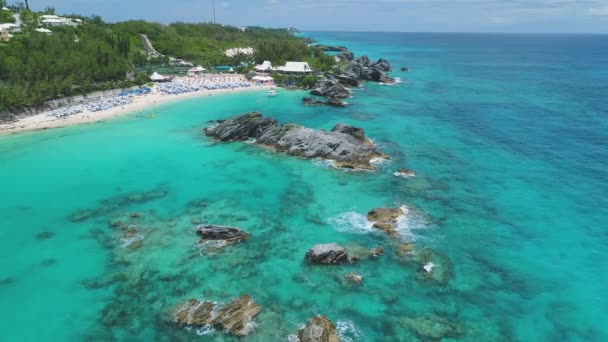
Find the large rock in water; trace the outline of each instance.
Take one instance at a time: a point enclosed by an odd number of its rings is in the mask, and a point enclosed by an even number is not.
[[[298,338],[299,342],[339,342],[340,340],[339,335],[337,334],[335,325],[328,319],[324,315],[312,317],[305,326],[298,331]]]
[[[197,233],[201,238],[201,242],[220,240],[224,241],[228,244],[232,244],[248,239],[250,236],[250,234],[238,228],[216,225],[201,225],[195,228]]]
[[[173,311],[173,321],[178,324],[184,326],[203,326],[207,325],[216,326],[226,330],[231,334],[237,336],[245,336],[255,327],[252,323],[253,318],[261,311],[261,307],[251,299],[249,295],[244,295],[235,299],[227,305],[220,307],[212,302],[202,302],[197,300],[191,299],[180,305]]]
[[[330,243],[328,244],[318,244],[314,246],[307,252],[305,257],[307,261],[313,264],[333,264],[346,263],[352,261],[348,254],[346,250],[341,246],[335,243]]]
[[[238,116],[232,119],[223,121],[218,124],[204,130],[205,134],[222,141],[233,141],[237,136],[239,141],[251,138],[256,139],[256,144],[270,148],[278,152],[309,159],[320,158],[332,160],[337,168],[361,169],[374,170],[375,166],[369,162],[377,158],[388,158],[370,140],[366,138],[362,129],[342,124],[337,124],[331,132],[316,130],[292,124],[280,125],[272,118],[265,118],[259,113],[255,112]]]
[[[397,233],[397,227],[398,221],[401,216],[405,214],[401,208],[375,208],[370,211],[367,215],[368,221],[373,222],[373,227],[383,231],[391,236],[395,236]]]
[[[315,86],[315,89],[311,90],[310,94],[314,95],[335,98],[345,99],[351,96],[350,90],[346,86],[341,83],[339,79],[332,77],[319,80]]]

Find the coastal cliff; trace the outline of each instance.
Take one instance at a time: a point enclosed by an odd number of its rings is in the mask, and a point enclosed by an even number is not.
[[[267,147],[277,152],[308,159],[321,158],[333,161],[336,168],[367,170],[374,170],[375,168],[371,161],[377,158],[389,158],[383,153],[366,137],[363,129],[342,124],[336,124],[331,131],[316,130],[293,124],[280,125],[275,119],[263,116],[258,112],[245,113],[232,119],[220,121],[216,124],[203,130],[206,135],[223,142],[255,139],[255,145]]]

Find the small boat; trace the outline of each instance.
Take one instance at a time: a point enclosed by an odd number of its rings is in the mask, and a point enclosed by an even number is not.
[[[276,96],[277,94],[276,90],[272,89],[270,89],[267,94],[269,95],[267,96]]]

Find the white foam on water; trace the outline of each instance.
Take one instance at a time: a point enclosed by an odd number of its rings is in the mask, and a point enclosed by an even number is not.
[[[361,337],[361,333],[354,323],[349,320],[338,320],[336,323],[336,329],[342,341],[351,342],[360,338]]]
[[[257,140],[255,138],[251,138],[247,140],[244,142],[248,144],[252,144],[256,143]]]
[[[200,336],[213,335],[216,331],[214,327],[210,325],[206,325],[196,330],[196,334]]]
[[[383,158],[373,158],[368,161],[372,164],[380,164],[385,163],[389,161],[389,159]],[[372,142],[373,144],[373,141]]]
[[[428,228],[428,225],[424,217],[419,213],[411,209],[405,205],[403,205],[399,208],[403,211],[403,214],[398,218],[397,223],[397,231],[400,236],[405,240],[410,241],[415,241],[417,237],[414,232],[415,230],[424,229]]]
[[[140,241],[144,239],[144,236],[139,234],[131,237],[125,237],[121,238],[121,243],[122,241],[121,247],[124,248],[128,247],[130,245],[135,242]]]
[[[292,335],[288,335],[287,340],[289,342],[300,342],[300,340],[297,336],[296,334],[290,334]]]
[[[248,321],[242,330],[243,335],[247,335],[257,327],[257,323],[256,323],[252,320]]]
[[[367,220],[366,215],[356,212],[346,212],[333,217],[327,221],[334,227],[334,229],[340,232],[345,232],[359,234],[367,234],[378,231],[373,228],[373,223]]]
[[[323,159],[322,159],[318,158],[320,159],[315,159],[312,161],[313,165],[319,166],[327,168],[333,168],[335,167],[335,163],[333,160]]]
[[[393,83],[383,83],[381,82],[377,83],[377,84],[385,86],[394,86],[403,83],[402,79],[397,77],[398,78],[394,78],[395,82]]]
[[[413,172],[394,172],[393,175],[397,177],[409,178],[410,177],[416,177],[416,173],[412,171]]]

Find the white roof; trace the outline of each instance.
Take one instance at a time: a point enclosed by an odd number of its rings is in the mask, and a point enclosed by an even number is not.
[[[191,72],[198,72],[205,71],[206,69],[199,65],[199,66],[193,67],[187,71]]]
[[[256,66],[256,70],[268,70],[272,68],[272,65],[270,61],[265,61],[260,65]]]
[[[273,78],[269,76],[255,76],[251,79],[257,81],[269,81],[273,80]]]
[[[52,33],[52,31],[48,29],[44,28],[38,28],[34,30],[40,33]]]
[[[20,26],[12,23],[2,23],[4,24],[0,24],[0,28],[7,28],[9,29],[14,27],[18,27]]]
[[[156,72],[154,72],[150,77],[151,80],[162,80],[166,79],[166,77]]]
[[[6,7],[2,7],[2,11],[3,10],[9,11],[10,9]]]
[[[307,62],[287,62],[285,66],[280,68],[279,69],[286,72],[311,72],[312,70],[309,66]]]

